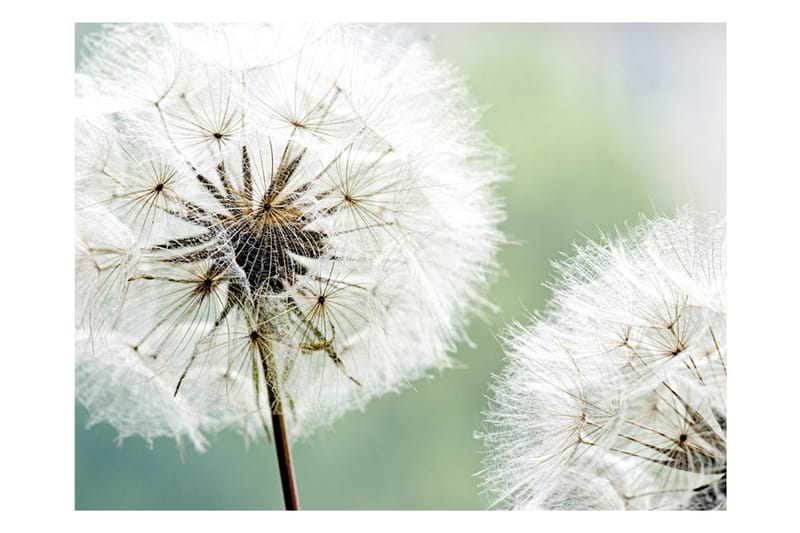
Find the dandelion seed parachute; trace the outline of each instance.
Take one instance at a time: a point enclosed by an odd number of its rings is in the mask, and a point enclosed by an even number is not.
[[[726,381],[725,226],[713,217],[686,211],[673,218],[646,220],[628,233],[577,248],[575,256],[555,264],[556,275],[549,306],[527,326],[515,325],[506,332],[507,365],[491,386],[491,401],[482,438],[488,451],[482,474],[485,489],[491,494],[495,505],[523,509],[726,509]]]
[[[88,408],[91,423],[110,422],[123,437],[185,436],[202,449],[206,433],[234,426],[254,436],[268,423],[266,380],[281,391],[294,436],[304,435],[376,397],[452,363],[448,353],[463,336],[467,315],[484,305],[478,294],[493,270],[501,213],[491,188],[499,178],[496,153],[476,128],[477,114],[453,70],[434,60],[424,46],[386,27],[227,25],[144,25],[110,25],[86,43],[88,54],[77,74],[79,116],[76,123],[77,295],[77,398]]]

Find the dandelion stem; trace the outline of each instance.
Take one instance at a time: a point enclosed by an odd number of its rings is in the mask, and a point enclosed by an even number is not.
[[[260,347],[261,364],[264,372],[271,414],[271,419],[276,450],[276,454],[280,475],[285,506],[286,510],[299,510],[299,502],[288,436],[286,429],[280,392],[277,386],[278,375],[270,354]]]

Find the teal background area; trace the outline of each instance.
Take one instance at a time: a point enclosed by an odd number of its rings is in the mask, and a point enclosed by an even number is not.
[[[413,384],[413,388],[371,401],[365,412],[351,412],[336,422],[335,426],[293,446],[301,506],[307,509],[485,509],[489,503],[478,487],[483,445],[472,435],[481,429],[490,375],[502,367],[502,349],[496,335],[507,322],[527,320],[529,313],[544,307],[549,292],[542,284],[550,279],[550,261],[570,252],[571,245],[636,220],[639,213],[672,212],[680,205],[725,211],[725,26],[712,24],[568,25],[417,25],[410,28],[428,39],[437,56],[456,65],[484,112],[483,123],[491,139],[505,150],[511,179],[498,187],[508,210],[503,229],[512,243],[502,247],[499,258],[504,269],[488,295],[503,311],[482,320],[474,320],[469,332],[475,348],[463,344],[455,355],[461,367]],[[212,437],[210,449],[201,455],[188,448],[181,459],[173,441],[159,438],[151,450],[141,439],[129,438],[118,447],[114,430],[105,424],[86,429],[87,414],[79,404],[75,409],[75,509],[281,509],[282,502],[273,449],[264,440],[246,445],[239,434],[229,431]],[[80,62],[82,36],[98,29],[96,24],[77,24],[76,29],[76,62]]]

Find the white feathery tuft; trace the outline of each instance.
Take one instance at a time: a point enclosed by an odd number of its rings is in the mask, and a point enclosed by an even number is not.
[[[675,217],[645,220],[627,233],[578,248],[574,257],[556,263],[552,298],[546,309],[527,326],[516,324],[506,332],[507,366],[492,384],[490,405],[483,437],[488,453],[481,476],[495,506],[528,509],[726,509],[726,379],[725,224],[713,217],[684,210]]]
[[[478,113],[453,69],[435,60],[424,45],[388,27],[344,26],[196,25],[112,24],[86,42],[88,53],[77,74],[78,115],[76,128],[77,292],[77,397],[88,409],[91,423],[108,422],[124,437],[186,436],[200,449],[207,433],[234,426],[253,436],[268,426],[267,381],[281,393],[293,437],[307,434],[371,399],[453,363],[448,354],[464,336],[467,316],[484,305],[479,294],[494,271],[501,211],[492,186],[500,179],[498,154],[477,128]]]

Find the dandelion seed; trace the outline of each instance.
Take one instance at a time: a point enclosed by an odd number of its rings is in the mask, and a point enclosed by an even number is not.
[[[645,221],[629,233],[578,248],[574,257],[555,264],[557,274],[549,307],[528,326],[515,325],[507,332],[507,366],[492,384],[492,401],[487,417],[487,430],[481,435],[489,451],[482,474],[485,488],[493,495],[495,505],[526,509],[685,509],[706,510],[726,508],[726,387],[725,224],[687,211],[674,218]]]
[[[77,170],[78,250],[77,271],[77,397],[89,410],[91,423],[106,421],[121,435],[188,437],[201,450],[207,433],[234,426],[253,436],[276,426],[287,415],[292,437],[306,435],[342,414],[451,362],[448,353],[462,337],[466,318],[480,303],[479,290],[493,270],[500,212],[491,187],[498,179],[495,152],[476,129],[476,114],[452,70],[433,59],[424,46],[386,28],[241,25],[110,25],[86,43],[89,53],[78,72]]]

